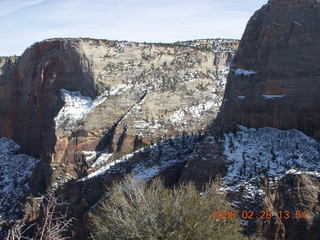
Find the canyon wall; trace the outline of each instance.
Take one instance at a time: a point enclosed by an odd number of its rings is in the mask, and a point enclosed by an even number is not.
[[[110,154],[109,163],[144,146],[150,145],[165,139],[191,135],[199,135],[203,133],[207,124],[215,118],[221,105],[230,63],[238,45],[237,40],[201,40],[168,44],[156,44],[84,39],[54,39],[37,43],[26,50],[22,56],[15,60],[8,58],[1,60],[1,68],[3,73],[0,77],[1,90],[0,95],[0,136],[12,139],[20,145],[22,152],[41,159],[31,181],[33,193],[44,191],[48,186],[83,177],[101,167],[95,162],[101,154]]]
[[[308,0],[274,0],[265,5],[252,16],[245,30],[228,79],[223,108],[220,116],[223,123],[239,124],[256,128],[269,126],[281,129],[297,129],[316,139],[320,140],[320,94],[320,71],[318,64],[320,57],[320,31],[318,27],[320,8],[320,1]]]

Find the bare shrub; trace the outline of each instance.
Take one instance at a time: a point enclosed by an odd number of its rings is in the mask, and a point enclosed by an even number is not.
[[[104,201],[93,216],[93,239],[100,240],[116,239],[149,240],[195,240],[225,239],[232,240],[249,239],[241,233],[242,228],[240,222],[235,219],[211,220],[211,215],[214,210],[230,210],[232,209],[225,199],[225,196],[219,192],[216,185],[208,185],[205,191],[200,193],[193,184],[183,185],[173,189],[165,188],[161,180],[156,179],[149,185],[144,182],[137,182],[129,178],[117,184],[111,189],[109,198]]]
[[[26,226],[26,218],[22,218],[24,219],[18,220],[16,221],[11,229],[10,229],[6,238],[6,240],[19,240],[30,239],[25,237],[24,238],[24,234],[28,231],[28,229],[33,226],[27,227]]]
[[[27,222],[28,217],[28,213],[25,214],[23,219],[17,220],[13,226],[10,230],[7,236],[6,240],[65,240],[69,238],[63,236],[72,225],[73,218],[68,219],[66,214],[61,213],[60,211],[65,208],[65,203],[58,201],[53,192],[49,192],[45,198],[44,196],[41,204],[40,211],[41,220],[37,224],[35,223],[31,224]],[[33,228],[35,228],[35,232],[32,237],[28,236],[28,231]]]
[[[72,224],[73,218],[69,219],[68,220],[66,212],[64,214],[60,212],[64,207],[65,203],[58,201],[53,192],[52,192],[47,195],[42,203],[42,208],[41,206],[43,217],[42,221],[38,225],[36,234],[34,239],[41,240],[64,240],[69,238],[64,237],[64,233],[66,233]]]

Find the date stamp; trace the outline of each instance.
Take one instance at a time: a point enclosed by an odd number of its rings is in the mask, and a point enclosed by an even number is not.
[[[269,220],[277,218],[279,218],[283,220],[293,219],[298,220],[303,219],[307,219],[308,217],[308,212],[306,211],[295,211],[279,210],[275,211],[267,210],[255,211],[245,210],[241,211],[229,210],[222,211],[216,210],[212,212],[212,214],[210,218],[213,220],[230,219],[253,220],[261,219],[262,220]]]

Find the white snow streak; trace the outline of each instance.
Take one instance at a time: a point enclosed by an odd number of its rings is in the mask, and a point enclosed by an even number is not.
[[[293,21],[293,23],[299,26],[303,26],[300,22],[296,21]]]
[[[134,86],[131,84],[121,84],[119,85],[118,85],[114,87],[111,88],[109,94],[111,96],[115,96],[120,94],[128,90]]]
[[[112,157],[113,153],[102,153],[94,163],[91,167],[91,168],[95,168],[107,163],[110,158]]]
[[[240,69],[236,69],[234,72],[235,75],[241,75],[246,76],[258,73],[252,70],[246,70],[239,68]]]
[[[284,95],[262,95],[264,98],[269,99],[282,98],[286,96]]]

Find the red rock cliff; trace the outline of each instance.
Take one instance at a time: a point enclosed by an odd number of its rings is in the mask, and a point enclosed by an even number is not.
[[[232,123],[258,128],[268,126],[283,129],[297,129],[319,140],[320,133],[320,69],[318,65],[320,58],[320,30],[319,26],[320,6],[319,1],[311,0],[272,0],[253,15],[248,23],[229,76],[221,116],[222,124],[226,126]]]

